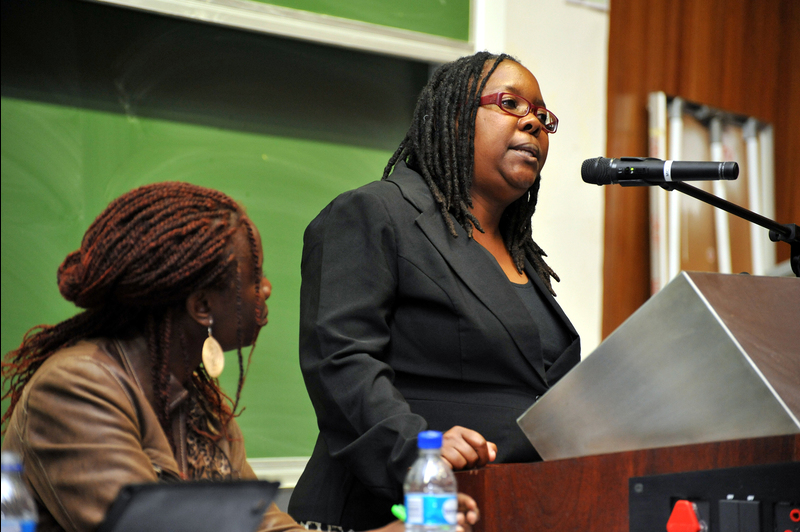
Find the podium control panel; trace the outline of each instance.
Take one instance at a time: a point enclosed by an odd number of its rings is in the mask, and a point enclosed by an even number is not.
[[[782,463],[629,478],[629,532],[800,532],[800,462]]]

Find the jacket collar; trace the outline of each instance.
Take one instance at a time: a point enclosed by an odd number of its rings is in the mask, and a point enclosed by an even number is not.
[[[113,349],[117,352],[126,371],[133,379],[150,404],[155,408],[156,403],[153,390],[153,382],[151,369],[152,365],[146,339],[140,335],[130,338],[112,340]],[[170,414],[187,400],[189,392],[171,372],[168,384],[168,407]]]
[[[541,345],[537,324],[531,324],[529,312],[509,281],[503,276],[486,275],[493,269],[502,270],[488,252],[476,241],[468,237],[465,230],[452,218],[458,237],[454,238],[449,231],[427,185],[420,175],[399,162],[388,180],[398,186],[403,195],[420,213],[415,221],[432,244],[441,254],[456,274],[475,295],[497,318],[504,326],[521,352],[546,386],[547,382],[541,352]],[[526,259],[525,272],[565,324],[573,337],[578,337],[574,328],[532,267]]]

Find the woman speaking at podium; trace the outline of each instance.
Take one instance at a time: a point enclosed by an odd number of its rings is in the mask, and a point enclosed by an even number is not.
[[[555,299],[550,278],[558,279],[531,236],[531,223],[550,140],[559,125],[556,116],[546,109],[537,79],[512,57],[482,52],[439,67],[421,93],[410,129],[384,171],[383,179],[337,197],[306,229],[302,262],[300,364],[321,432],[309,463],[296,488],[289,509],[297,520],[322,524],[322,529],[357,530],[388,523],[390,504],[402,500],[402,481],[416,453],[416,434],[428,428],[445,432],[443,455],[456,470],[490,463],[537,461],[538,455],[515,422],[518,417],[580,360],[579,337]]]

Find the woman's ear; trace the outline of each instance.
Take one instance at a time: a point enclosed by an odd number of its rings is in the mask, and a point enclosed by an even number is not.
[[[205,327],[211,326],[212,319],[212,315],[207,291],[202,290],[191,293],[187,298],[186,303],[186,311],[193,320]]]

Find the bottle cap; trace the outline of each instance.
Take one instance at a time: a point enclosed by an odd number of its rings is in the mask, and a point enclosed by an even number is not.
[[[436,449],[441,448],[442,444],[442,433],[437,431],[424,431],[419,433],[418,438],[418,448],[423,449]]]
[[[2,472],[22,472],[22,463],[18,454],[12,451],[2,451],[0,461]]]

